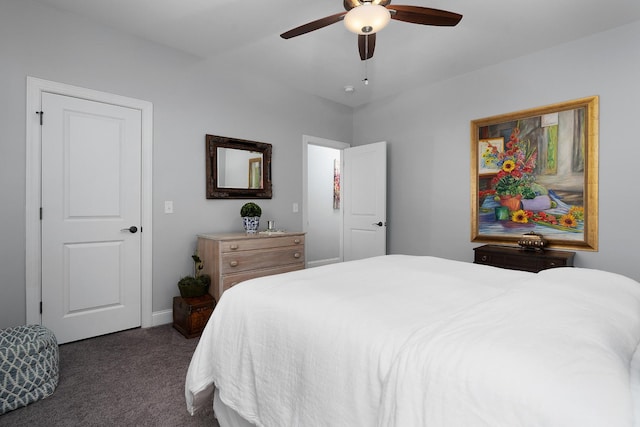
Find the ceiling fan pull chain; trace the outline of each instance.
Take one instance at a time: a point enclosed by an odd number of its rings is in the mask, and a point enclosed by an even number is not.
[[[364,62],[365,70],[365,76],[363,80],[364,85],[368,85],[369,84],[368,75],[367,64],[368,58],[363,61]],[[368,52],[368,40],[369,42],[368,36],[365,36],[365,52]]]

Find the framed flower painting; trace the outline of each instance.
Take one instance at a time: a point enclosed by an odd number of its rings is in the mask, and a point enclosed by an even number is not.
[[[551,247],[590,250],[597,251],[598,245],[598,97],[594,96],[531,109],[471,121],[471,242],[516,243],[523,234],[533,232],[543,235]]]

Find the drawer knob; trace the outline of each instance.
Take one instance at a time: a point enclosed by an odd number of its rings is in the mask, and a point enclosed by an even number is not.
[[[300,244],[301,242],[301,240],[296,238],[295,240],[294,238],[294,244]]]
[[[232,260],[234,261],[230,261],[229,264],[231,267],[235,267],[238,266],[238,261],[236,260]]]
[[[556,266],[556,262],[552,261],[551,260],[550,264],[553,268],[554,267]]]
[[[238,245],[236,244],[231,244],[230,247],[231,250],[236,250],[238,249]]]
[[[301,253],[297,252],[295,252],[293,256],[295,257],[293,258],[297,258],[296,259],[301,257]]]
[[[481,258],[481,261],[487,261],[488,257],[485,255],[484,254]]]

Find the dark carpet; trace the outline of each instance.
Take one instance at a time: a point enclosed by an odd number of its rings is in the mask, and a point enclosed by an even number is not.
[[[67,344],[60,345],[60,375],[58,387],[52,396],[0,416],[0,426],[212,426],[219,427],[211,411],[191,417],[185,408],[184,386],[187,369],[198,339],[186,339],[169,324],[152,328],[135,329]]]

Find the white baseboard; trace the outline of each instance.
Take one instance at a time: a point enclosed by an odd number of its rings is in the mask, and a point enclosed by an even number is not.
[[[157,326],[167,324],[173,322],[173,312],[171,308],[166,310],[153,312],[152,315],[152,322],[151,326]]]

